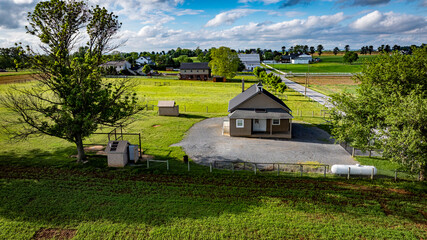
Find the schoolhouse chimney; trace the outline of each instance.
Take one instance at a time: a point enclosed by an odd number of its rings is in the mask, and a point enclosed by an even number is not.
[[[242,78],[242,92],[246,91],[245,90],[244,85],[244,78]]]

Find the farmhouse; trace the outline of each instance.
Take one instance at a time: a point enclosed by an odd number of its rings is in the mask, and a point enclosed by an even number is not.
[[[146,56],[142,56],[135,60],[135,62],[139,65],[144,65],[146,64],[153,65],[154,63],[151,59],[150,57]]]
[[[228,123],[228,131],[231,136],[257,137],[276,138],[292,138],[292,118],[291,111],[287,105],[281,100],[263,88],[262,84],[260,82],[259,84],[255,84],[229,101],[228,113],[230,112],[225,122]]]
[[[294,59],[298,57],[298,54],[290,54],[288,55],[283,55],[281,56],[281,60],[279,60],[283,63],[291,63],[292,59]]]
[[[207,63],[206,62],[202,62],[200,63],[181,63],[179,77],[180,80],[208,80],[211,76],[211,70]]]
[[[113,68],[118,73],[123,70],[129,70],[131,68],[131,64],[127,61],[110,61],[100,65],[102,67],[107,69],[109,68]]]
[[[260,67],[260,58],[259,54],[238,54],[239,59],[240,59],[245,66],[245,70],[252,71],[253,71],[255,67]]]

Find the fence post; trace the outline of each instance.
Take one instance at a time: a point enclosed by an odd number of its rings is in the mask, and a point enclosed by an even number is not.
[[[167,160],[166,164],[167,162],[167,169],[169,172],[169,160]]]
[[[140,158],[142,158],[142,152],[141,137],[141,133],[138,133],[139,139],[139,148]]]
[[[277,176],[279,176],[280,172],[280,164],[277,164]]]
[[[347,179],[350,179],[350,175],[351,167],[348,167],[348,172]]]
[[[188,163],[188,171],[190,171],[190,161],[186,162]]]
[[[147,159],[147,169],[149,169],[149,159]]]
[[[355,148],[353,146],[352,153],[352,157],[356,156],[355,155]]]
[[[300,175],[302,178],[303,174],[303,165],[300,165]]]
[[[212,170],[213,166],[212,168],[212,162],[210,162],[210,171],[212,174]]]
[[[374,178],[374,168],[372,168],[371,176],[371,180],[375,179]]]
[[[395,170],[395,181],[397,181],[397,170]]]
[[[324,176],[326,179],[326,164],[324,167]]]
[[[254,173],[256,176],[257,172],[257,164],[254,164],[255,168],[254,166]]]

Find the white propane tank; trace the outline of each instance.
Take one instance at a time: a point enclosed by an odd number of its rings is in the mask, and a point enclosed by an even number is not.
[[[354,165],[333,165],[331,168],[331,172],[334,174],[343,174],[341,175],[348,174],[348,172],[350,167],[350,175],[365,175],[369,176],[372,175],[372,170],[374,171],[374,175],[376,175],[377,171],[378,170],[374,167],[376,166],[366,166],[358,164]]]

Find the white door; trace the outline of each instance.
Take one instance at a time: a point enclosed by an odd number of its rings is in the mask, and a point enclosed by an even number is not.
[[[253,119],[253,131],[256,132],[266,132],[267,128],[267,120],[265,119]]]

